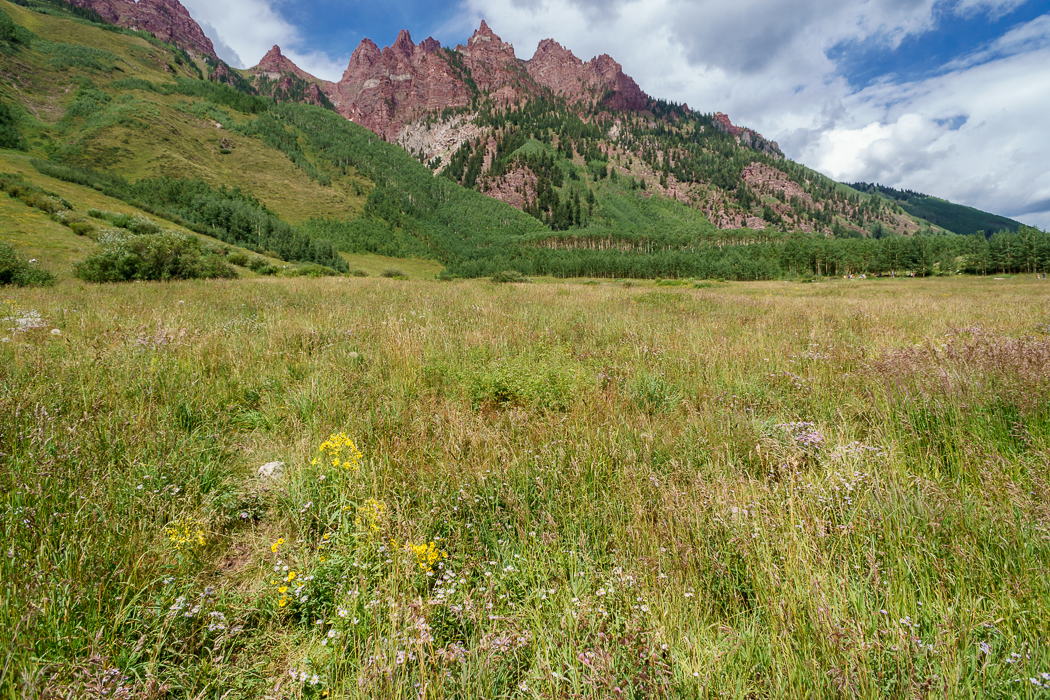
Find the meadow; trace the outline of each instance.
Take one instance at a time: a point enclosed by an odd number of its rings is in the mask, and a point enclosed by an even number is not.
[[[1047,697],[1050,693],[1050,283],[1028,277],[730,283],[669,287],[646,282],[507,284],[366,278],[255,279],[92,285],[66,278],[51,288],[0,289],[0,698],[834,698]],[[284,463],[265,478],[259,466]]]

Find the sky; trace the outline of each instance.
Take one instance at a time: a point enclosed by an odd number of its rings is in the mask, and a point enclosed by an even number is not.
[[[367,36],[381,47],[391,44],[401,29],[408,29],[417,43],[431,35],[448,47],[465,42],[483,19],[526,60],[542,39],[553,38],[585,60],[605,52],[617,60],[648,94],[705,112],[725,112],[738,125],[748,126],[777,141],[788,157],[844,182],[866,181],[923,192],[1050,229],[1050,0],[411,0],[315,0],[309,4],[291,0],[182,0],[227,62],[238,67],[254,66],[275,43],[303,69],[327,80],[339,80],[355,47]]]

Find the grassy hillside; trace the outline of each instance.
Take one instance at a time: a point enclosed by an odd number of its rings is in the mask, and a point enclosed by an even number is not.
[[[1050,350],[1045,322],[1050,286],[1028,279],[838,281],[820,284],[736,283],[706,289],[339,279],[90,286],[64,282],[49,290],[3,290],[0,312],[0,528],[6,556],[0,557],[0,697],[341,698],[843,698],[1039,697],[1050,666],[1050,546],[1047,509],[1050,443]],[[320,445],[344,431],[364,455],[357,467],[334,466]],[[260,465],[284,462],[275,480],[259,478]],[[338,462],[355,460],[345,445]]]
[[[996,232],[1003,231],[1017,232],[1022,224],[1017,221],[962,205],[955,204],[938,198],[908,190],[904,191],[870,183],[854,183],[849,186],[860,192],[878,194],[894,201],[911,215],[923,219],[960,235],[970,235],[980,232],[990,235]]]

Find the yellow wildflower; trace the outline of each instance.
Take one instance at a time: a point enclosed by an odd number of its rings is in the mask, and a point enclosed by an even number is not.
[[[182,519],[173,522],[166,527],[165,533],[177,552],[205,546],[206,542],[202,523],[194,519]]]
[[[317,465],[322,459],[333,466],[355,471],[359,469],[360,461],[363,456],[354,443],[343,431],[337,434],[332,434],[318,449],[320,456],[313,459],[311,464]]]
[[[448,557],[447,553],[438,549],[434,542],[429,542],[431,543],[415,545],[409,543],[405,545],[405,550],[412,554],[421,571],[428,572],[432,572],[434,564],[440,559]]]
[[[285,541],[284,538],[280,538],[271,545],[271,552],[276,553],[281,545],[283,545]]]
[[[373,498],[366,501],[363,505],[359,506],[354,523],[356,529],[370,536],[378,535],[383,528],[386,507],[384,503]]]

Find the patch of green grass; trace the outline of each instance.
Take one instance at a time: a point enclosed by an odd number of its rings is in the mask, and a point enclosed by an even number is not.
[[[54,272],[61,278],[71,276],[74,264],[83,260],[97,249],[94,239],[84,235],[80,235],[42,211],[4,194],[0,194],[0,236],[27,257],[38,259],[41,265]],[[202,236],[190,230],[139,210],[121,201],[106,196],[90,188],[76,185],[43,175],[30,165],[28,157],[8,152],[0,154],[0,172],[17,173],[32,185],[53,193],[72,204],[75,218],[90,221],[89,212],[96,210],[106,219],[113,219],[120,225],[127,222],[143,230],[158,228],[198,238],[207,245],[216,246],[260,260],[262,264],[272,266],[274,273],[288,264],[276,259],[257,255],[207,236]],[[239,273],[247,278],[259,276],[253,271],[245,269]],[[95,219],[100,226],[108,226],[112,222]]]
[[[353,254],[344,252],[339,254],[345,259],[352,270],[362,270],[372,277],[378,277],[387,269],[396,269],[402,272],[408,279],[421,280],[432,280],[442,271],[443,266],[434,260],[398,258],[369,254]]]

